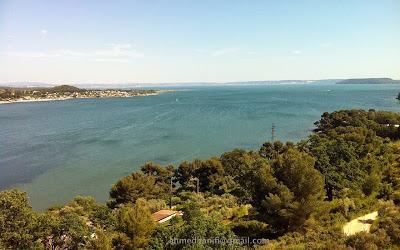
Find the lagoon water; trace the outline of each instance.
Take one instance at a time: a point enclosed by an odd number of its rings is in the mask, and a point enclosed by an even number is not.
[[[263,142],[270,139],[271,124],[276,123],[276,138],[283,141],[290,140],[297,141],[307,136],[323,112],[347,108],[379,109],[384,110],[400,111],[400,103],[394,98],[400,90],[399,85],[369,85],[299,84],[293,85],[191,87],[184,90],[153,96],[128,98],[88,99],[47,102],[23,103],[0,105],[0,190],[13,187],[18,187],[28,192],[32,205],[37,209],[43,209],[51,205],[64,203],[79,194],[93,196],[100,201],[106,201],[111,185],[121,177],[139,169],[139,166],[147,161],[152,161],[163,164],[176,164],[184,160],[209,157],[238,147],[256,151]]]

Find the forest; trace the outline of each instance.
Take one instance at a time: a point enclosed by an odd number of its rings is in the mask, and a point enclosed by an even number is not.
[[[211,158],[180,162],[178,166],[170,165],[164,166],[150,162],[145,163],[140,170],[118,180],[110,189],[108,201],[104,204],[91,197],[79,196],[66,204],[49,208],[41,213],[32,209],[26,192],[15,189],[0,191],[0,249],[219,249],[400,249],[400,113],[371,110],[341,110],[329,113],[325,112],[315,124],[315,130],[306,138],[298,142],[267,141],[256,151],[236,149]],[[343,233],[342,227],[349,220],[373,211],[378,211],[378,217],[372,224],[370,231],[348,236]],[[164,223],[155,222],[151,213],[170,208],[184,213]],[[175,239],[220,239],[220,241],[199,241],[182,244],[176,243]]]

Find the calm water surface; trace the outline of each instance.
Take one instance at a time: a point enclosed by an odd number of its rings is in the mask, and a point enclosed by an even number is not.
[[[394,98],[400,90],[400,86],[392,85],[292,85],[204,87],[190,88],[180,91],[145,97],[76,100],[0,105],[0,189],[18,187],[27,191],[34,207],[40,210],[51,205],[64,203],[79,194],[93,196],[102,201],[106,201],[111,185],[121,177],[138,169],[141,164],[150,161],[166,164],[218,155],[225,151],[237,148],[258,149],[262,143],[270,138],[270,129],[273,122],[276,126],[276,138],[282,140],[299,140],[306,137],[323,112],[347,108],[381,109],[385,110],[400,111],[400,104]]]

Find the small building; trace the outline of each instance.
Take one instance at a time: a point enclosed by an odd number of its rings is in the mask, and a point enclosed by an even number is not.
[[[152,215],[153,218],[156,222],[161,223],[165,222],[176,216],[181,216],[184,214],[180,211],[168,210],[161,210],[152,214]]]
[[[386,124],[387,127],[392,126],[396,127],[394,128],[399,128],[400,126],[400,124]]]

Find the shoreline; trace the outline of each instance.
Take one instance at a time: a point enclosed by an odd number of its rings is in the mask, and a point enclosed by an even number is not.
[[[150,93],[140,94],[129,96],[111,96],[91,97],[73,97],[47,98],[27,99],[18,99],[7,101],[0,101],[0,105],[3,104],[26,103],[35,102],[43,102],[58,101],[62,101],[76,99],[97,99],[118,98],[129,98],[133,97],[150,96],[155,96],[164,93],[171,92],[175,92],[175,90],[157,90],[153,93]]]

